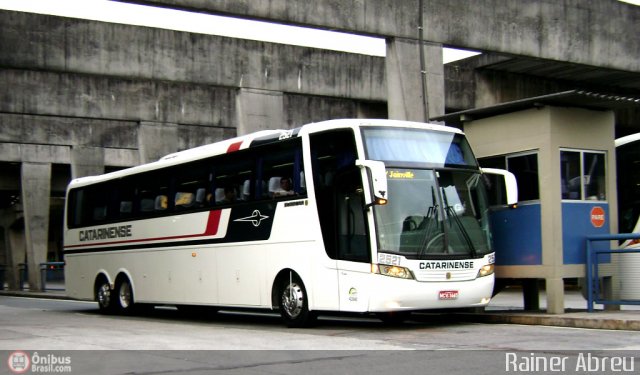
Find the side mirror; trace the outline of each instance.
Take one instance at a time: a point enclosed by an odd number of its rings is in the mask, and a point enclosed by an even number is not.
[[[517,182],[514,174],[506,170],[501,169],[489,168],[482,168],[482,172],[485,174],[493,175],[499,180],[503,182],[505,187],[506,203],[509,207],[513,208],[517,208],[518,197],[518,193]]]
[[[361,168],[366,168],[370,177],[373,201],[366,206],[377,205],[382,205],[386,204],[388,199],[387,188],[386,168],[384,163],[380,161],[357,159],[355,165]]]

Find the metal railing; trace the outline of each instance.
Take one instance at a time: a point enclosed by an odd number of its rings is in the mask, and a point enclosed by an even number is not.
[[[39,264],[41,289],[43,291],[47,290],[47,280],[51,279],[49,276],[57,273],[60,279],[63,280],[64,278],[63,272],[65,263],[63,262],[45,262]],[[19,273],[19,284],[18,286],[20,290],[24,290],[24,285],[28,278],[28,267],[26,263],[21,263],[18,265]]]
[[[593,312],[595,303],[606,305],[640,305],[640,300],[609,300],[600,296],[600,287],[598,271],[599,260],[599,256],[607,254],[623,254],[640,253],[640,249],[612,249],[602,250],[593,248],[592,243],[600,241],[616,241],[634,239],[640,239],[640,234],[633,233],[631,234],[597,235],[587,236],[586,249],[586,269],[587,297],[588,303],[587,308],[589,312]]]

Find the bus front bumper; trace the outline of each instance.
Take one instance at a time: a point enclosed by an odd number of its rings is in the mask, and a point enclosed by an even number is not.
[[[476,307],[486,306],[490,301],[493,292],[494,280],[493,275],[483,277],[468,281],[444,282],[420,282],[413,280],[392,279],[386,276],[375,275],[370,291],[368,311],[373,312],[406,311],[417,310]]]

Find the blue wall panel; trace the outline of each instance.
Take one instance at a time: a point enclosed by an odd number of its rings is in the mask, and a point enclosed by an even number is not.
[[[491,223],[493,235],[493,241],[496,254],[496,265],[542,265],[541,226],[541,208],[539,203],[535,204],[529,204],[520,206],[516,209],[505,209],[491,212]]]
[[[588,202],[562,202],[563,260],[563,264],[585,264],[586,260],[586,236],[591,235],[609,234],[609,205],[604,202],[596,201],[592,203]],[[595,227],[591,221],[591,210],[596,206],[601,207],[605,213],[605,221],[601,228]],[[595,249],[609,249],[609,243],[600,241],[593,244]],[[610,260],[602,257],[600,262],[607,262]]]

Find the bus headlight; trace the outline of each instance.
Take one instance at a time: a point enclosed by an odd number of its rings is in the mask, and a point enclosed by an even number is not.
[[[413,273],[407,268],[393,265],[388,265],[372,264],[372,273],[374,273],[392,277],[406,279],[414,279]]]
[[[490,275],[494,273],[494,264],[486,264],[488,265],[484,265],[479,271],[477,277],[478,278]]]

